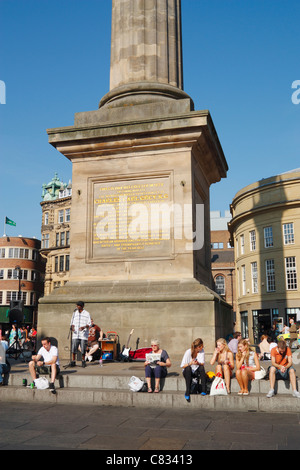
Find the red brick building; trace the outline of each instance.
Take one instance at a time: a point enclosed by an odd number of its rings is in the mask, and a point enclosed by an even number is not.
[[[43,295],[43,287],[45,263],[41,258],[39,251],[41,247],[41,241],[34,238],[17,237],[3,236],[0,240],[0,326],[9,322],[8,313],[10,309],[10,301],[23,300],[24,306],[23,312],[24,314],[24,324],[37,324],[37,309],[39,297]]]

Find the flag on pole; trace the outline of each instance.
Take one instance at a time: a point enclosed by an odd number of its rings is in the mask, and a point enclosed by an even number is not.
[[[5,224],[11,225],[12,226],[16,226],[16,223],[7,217],[5,219]]]

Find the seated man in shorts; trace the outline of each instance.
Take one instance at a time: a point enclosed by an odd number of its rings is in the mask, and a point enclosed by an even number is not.
[[[55,383],[55,379],[58,375],[60,371],[59,366],[58,350],[56,346],[51,345],[51,341],[49,337],[42,338],[42,346],[39,350],[37,355],[32,356],[32,360],[29,364],[29,371],[31,375],[33,382],[36,378],[36,371],[40,374],[50,374],[50,385],[49,387],[52,393],[56,394],[54,383]]]
[[[274,347],[271,351],[271,355],[272,365],[269,372],[270,387],[270,391],[268,392],[267,397],[270,398],[275,395],[274,388],[275,384],[275,380],[281,379],[286,380],[290,379],[291,384],[293,392],[293,397],[300,398],[300,394],[297,390],[296,385],[296,375],[294,367],[292,365],[292,354],[291,349],[287,346],[285,341],[281,339],[278,343],[277,347]]]

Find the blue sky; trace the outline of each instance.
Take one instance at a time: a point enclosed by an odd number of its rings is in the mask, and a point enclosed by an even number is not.
[[[209,109],[229,166],[228,177],[211,187],[211,210],[227,211],[233,197],[239,189],[260,179],[300,167],[300,105],[292,104],[292,82],[300,80],[299,59],[299,30],[300,0],[182,0],[184,88],[194,101],[196,110]],[[6,84],[6,104],[0,104],[0,153],[1,157],[0,230],[6,216],[18,223],[16,227],[6,226],[6,234],[40,238],[42,184],[50,181],[56,172],[65,183],[72,177],[71,163],[48,143],[47,128],[73,125],[75,112],[97,110],[99,101],[109,90],[110,40],[111,0],[0,0],[0,79]]]

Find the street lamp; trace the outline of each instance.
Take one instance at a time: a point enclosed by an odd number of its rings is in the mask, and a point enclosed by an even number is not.
[[[16,270],[18,271],[17,278],[19,280],[18,295],[18,299],[20,302],[21,298],[21,268],[19,265],[15,267],[15,271]]]

